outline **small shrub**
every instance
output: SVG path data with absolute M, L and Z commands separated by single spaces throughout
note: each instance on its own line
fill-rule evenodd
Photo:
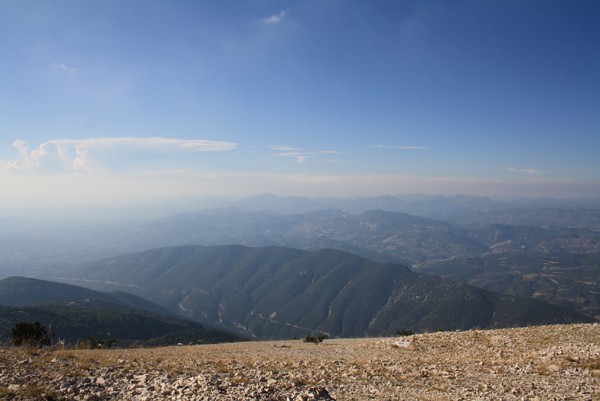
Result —
M 329 336 L 322 334 L 320 334 L 316 336 L 308 336 L 304 338 L 304 342 L 312 343 L 317 344 L 323 342 L 323 340 L 327 339 L 328 337 Z
M 91 336 L 84 340 L 78 343 L 77 348 L 84 349 L 100 349 L 107 348 L 105 349 L 111 348 L 114 344 L 116 340 L 112 339 L 102 340 L 97 339 Z
M 38 321 L 33 322 L 22 322 L 16 323 L 12 330 L 12 340 L 14 345 L 19 346 L 24 345 L 32 347 L 41 347 L 51 344 L 45 329 Z

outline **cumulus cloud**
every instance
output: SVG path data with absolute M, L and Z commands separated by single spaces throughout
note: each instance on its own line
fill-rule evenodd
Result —
M 263 22 L 267 24 L 276 24 L 280 23 L 286 16 L 288 14 L 284 11 L 280 11 L 280 12 L 269 17 L 262 19 Z
M 34 169 L 43 165 L 66 168 L 70 170 L 89 172 L 102 169 L 101 157 L 116 152 L 123 151 L 159 154 L 175 154 L 183 152 L 212 152 L 229 151 L 237 148 L 237 143 L 221 141 L 216 141 L 197 139 L 184 139 L 157 137 L 142 138 L 138 137 L 105 137 L 101 138 L 75 139 L 58 139 L 45 142 L 31 151 L 28 142 L 21 140 L 15 140 L 12 145 L 19 152 L 19 158 L 11 161 L 0 162 L 0 169 L 23 170 Z
M 390 145 L 378 144 L 372 146 L 373 148 L 382 149 L 388 149 L 409 150 L 422 150 L 426 149 L 426 148 L 422 146 L 404 145 Z

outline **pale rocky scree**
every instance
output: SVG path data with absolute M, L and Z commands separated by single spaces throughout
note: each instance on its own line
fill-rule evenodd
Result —
M 600 400 L 600 324 L 546 326 L 500 330 L 433 333 L 391 338 L 353 339 L 330 339 L 316 345 L 297 340 L 232 343 L 227 344 L 138 349 L 80 350 L 52 350 L 32 351 L 24 349 L 7 348 L 0 350 L 0 400 L 195 400 L 374 400 Z

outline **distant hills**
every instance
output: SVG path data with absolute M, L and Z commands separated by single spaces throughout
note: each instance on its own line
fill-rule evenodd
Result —
M 108 294 L 72 285 L 20 277 L 12 277 L 0 281 L 0 338 L 9 341 L 15 324 L 19 322 L 30 322 L 39 321 L 53 339 L 72 343 L 92 337 L 101 340 L 114 339 L 119 345 L 142 344 L 173 344 L 179 342 L 209 343 L 238 340 L 239 338 L 229 333 L 206 327 L 198 323 L 175 316 L 161 307 L 131 294 L 123 293 Z
M 600 232 L 590 229 L 600 225 L 600 210 L 543 209 L 535 210 L 496 211 L 474 214 L 460 225 L 434 219 L 387 211 L 370 211 L 355 215 L 336 210 L 326 210 L 296 215 L 279 215 L 226 210 L 179 215 L 154 226 L 167 237 L 178 243 L 217 244 L 237 243 L 252 246 L 275 245 L 306 249 L 332 248 L 354 253 L 373 260 L 405 264 L 418 272 L 426 272 L 495 291 L 522 297 L 531 297 L 564 306 L 591 316 L 600 317 Z M 497 220 L 514 222 L 510 224 L 493 222 Z
M 476 196 L 387 196 L 343 200 L 330 198 L 316 199 L 260 195 L 244 199 L 213 202 L 227 207 L 179 214 L 151 221 L 97 223 L 70 221 L 47 222 L 22 219 L 0 219 L 0 277 L 23 275 L 44 278 L 59 277 L 83 263 L 123 254 L 167 246 L 236 244 L 252 247 L 277 246 L 308 250 L 335 249 L 359 255 L 370 260 L 407 265 L 415 272 L 432 274 L 509 295 L 535 298 L 600 318 L 600 203 L 596 201 L 568 201 L 552 199 L 527 199 L 497 200 Z
M 5 277 L 33 267 L 48 267 L 93 260 L 122 253 L 173 245 L 195 244 L 212 245 L 224 244 L 296 246 L 294 236 L 274 237 L 271 232 L 278 233 L 292 227 L 294 232 L 302 232 L 303 220 L 322 217 L 326 210 L 349 216 L 358 216 L 366 212 L 378 210 L 427 218 L 448 223 L 458 228 L 479 228 L 490 224 L 527 225 L 545 227 L 581 228 L 600 232 L 600 201 L 569 201 L 553 199 L 525 199 L 495 200 L 480 196 L 390 195 L 350 199 L 285 197 L 266 194 L 236 200 L 228 199 L 198 199 L 192 212 L 174 214 L 169 218 L 157 218 L 142 220 L 114 220 L 99 223 L 96 216 L 90 216 L 90 220 L 70 219 L 37 219 L 0 217 L 0 274 Z M 331 243 L 320 248 L 345 245 L 344 241 L 338 241 L 335 236 L 323 235 L 321 239 L 329 239 Z M 316 220 L 309 227 L 315 226 Z
M 419 265 L 416 270 L 431 273 L 492 290 L 523 297 L 532 297 L 559 305 L 596 317 L 600 317 L 600 234 L 591 230 L 575 228 L 545 228 L 521 225 L 492 224 L 471 232 L 470 236 L 486 246 L 486 251 L 478 255 L 457 255 L 452 258 Z
M 23 277 L 10 277 L 0 281 L 0 305 L 11 306 L 35 306 L 49 304 L 67 304 L 75 302 L 98 302 L 106 304 L 112 304 L 132 309 L 138 309 L 147 312 L 158 314 L 173 314 L 166 309 L 147 300 L 128 293 L 119 291 L 110 293 L 104 293 L 77 286 Z
M 454 195 L 450 196 L 418 194 L 398 195 L 385 195 L 370 197 L 346 198 L 312 198 L 296 196 L 278 196 L 271 194 L 260 194 L 239 199 L 209 198 L 199 199 L 195 202 L 197 210 L 204 210 L 230 208 L 247 211 L 262 212 L 268 211 L 280 215 L 301 214 L 330 209 L 338 209 L 350 214 L 359 214 L 372 210 L 381 210 L 403 213 L 458 223 L 466 221 L 477 221 L 487 224 L 493 222 L 493 219 L 514 216 L 516 212 L 541 217 L 536 211 L 545 210 L 560 214 L 567 212 L 564 217 L 557 216 L 559 220 L 572 222 L 577 216 L 571 211 L 584 211 L 580 217 L 583 224 L 587 221 L 585 210 L 596 210 L 600 210 L 600 200 L 588 199 L 522 198 L 495 198 L 473 195 Z M 532 224 L 532 222 L 520 219 L 519 224 Z
M 355 215 L 336 210 L 326 210 L 295 215 L 280 215 L 264 212 L 249 212 L 228 209 L 178 215 L 155 224 L 151 229 L 168 243 L 213 245 L 234 243 L 250 246 L 277 245 L 309 250 L 332 248 L 357 254 L 369 259 L 404 264 L 419 272 L 427 272 L 495 291 L 522 297 L 531 297 L 564 306 L 591 316 L 600 317 L 600 232 L 590 229 L 599 225 L 600 211 L 571 209 L 559 210 L 553 209 L 488 212 L 466 218 L 461 226 L 443 221 L 396 212 L 370 211 Z M 495 221 L 510 221 L 516 224 L 499 223 Z
M 127 254 L 82 266 L 62 280 L 106 290 L 124 289 L 189 318 L 235 330 L 241 334 L 259 338 L 287 338 L 304 336 L 318 332 L 344 337 L 391 335 L 400 330 L 448 330 L 594 321 L 589 318 L 556 306 L 531 299 L 516 298 L 416 272 L 397 264 L 374 262 L 352 254 L 335 250 L 304 251 L 285 247 L 203 246 L 178 246 Z

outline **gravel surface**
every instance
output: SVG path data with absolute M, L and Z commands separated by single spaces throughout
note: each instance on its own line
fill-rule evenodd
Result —
M 422 334 L 406 337 L 359 339 L 332 339 L 316 345 L 299 340 L 237 343 L 140 349 L 79 350 L 47 350 L 38 351 L 16 348 L 0 348 L 0 400 L 330 400 L 600 400 L 600 324 L 589 324 L 496 330 Z

